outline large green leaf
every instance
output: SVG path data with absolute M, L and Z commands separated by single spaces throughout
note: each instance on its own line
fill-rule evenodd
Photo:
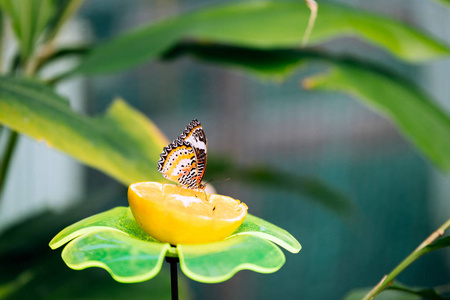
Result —
M 21 53 L 23 58 L 26 59 L 32 54 L 37 40 L 52 17 L 55 10 L 54 0 L 0 0 L 0 2 L 10 17 L 12 22 L 12 27 L 19 42 Z
M 315 59 L 331 59 L 322 53 L 314 51 L 302 49 L 261 49 L 240 47 L 208 43 L 208 44 L 189 42 L 179 44 L 164 55 L 164 60 L 172 60 L 184 55 L 189 55 L 203 61 L 237 69 L 247 72 L 265 79 L 282 80 L 289 76 L 306 62 Z
M 437 166 L 446 171 L 450 171 L 450 119 L 439 106 L 431 101 L 426 95 L 410 84 L 372 69 L 363 68 L 359 66 L 348 64 L 335 64 L 325 73 L 308 78 L 304 83 L 306 88 L 342 92 L 350 95 L 389 117 L 408 138 Z
M 75 71 L 87 74 L 95 74 L 119 71 L 157 58 L 184 39 L 192 39 L 210 43 L 212 42 L 252 48 L 273 49 L 278 48 L 299 47 L 308 21 L 310 10 L 301 2 L 285 2 L 263 1 L 229 4 L 213 7 L 148 25 L 131 32 L 126 33 L 94 49 Z M 450 51 L 448 47 L 428 36 L 406 25 L 384 17 L 329 3 L 321 3 L 318 17 L 310 38 L 311 43 L 316 44 L 345 35 L 356 36 L 381 47 L 402 59 L 410 61 L 422 61 L 449 55 Z
M 44 141 L 48 146 L 64 152 L 88 165 L 99 169 L 127 185 L 133 182 L 151 180 L 162 180 L 162 176 L 158 173 L 156 164 L 162 147 L 167 144 L 167 140 L 150 120 L 121 100 L 116 100 L 104 115 L 92 118 L 81 115 L 71 110 L 67 101 L 56 94 L 48 87 L 36 81 L 9 77 L 0 77 L 0 122 L 39 141 Z

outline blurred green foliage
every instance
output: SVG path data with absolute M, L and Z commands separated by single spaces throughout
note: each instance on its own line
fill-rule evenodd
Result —
M 49 146 L 56 148 L 126 184 L 138 180 L 160 180 L 155 167 L 159 151 L 167 140 L 148 119 L 122 101 L 117 101 L 105 115 L 95 118 L 86 117 L 74 112 L 63 98 L 52 90 L 53 85 L 73 75 L 105 74 L 121 71 L 154 60 L 176 59 L 186 54 L 197 57 L 208 63 L 212 63 L 268 78 L 284 79 L 300 67 L 319 63 L 328 67 L 324 74 L 314 76 L 304 81 L 305 87 L 346 93 L 381 112 L 395 123 L 406 137 L 438 168 L 447 172 L 450 168 L 449 138 L 450 134 L 449 116 L 427 95 L 417 86 L 387 66 L 376 65 L 350 57 L 337 57 L 321 46 L 332 40 L 346 36 L 356 37 L 391 54 L 393 59 L 409 64 L 450 56 L 449 47 L 431 36 L 399 21 L 345 6 L 328 3 L 320 3 L 318 18 L 310 38 L 310 48 L 299 48 L 310 12 L 302 2 L 264 1 L 219 5 L 180 15 L 155 23 L 151 23 L 114 37 L 102 44 L 59 48 L 52 42 L 60 29 L 83 1 L 77 0 L 52 1 L 48 0 L 0 0 L 0 39 L 4 39 L 5 31 L 4 20 L 10 23 L 19 44 L 13 60 L 1 65 L 0 90 L 0 123 L 11 130 L 27 135 L 37 140 L 45 140 Z M 55 226 L 65 226 L 82 217 L 73 212 L 59 216 L 42 215 L 12 228 L 0 236 L 0 257 L 2 268 L 0 274 L 0 295 L 6 299 L 41 298 L 50 299 L 88 297 L 120 298 L 123 294 L 131 296 L 130 291 L 143 294 L 165 292 L 165 284 L 144 285 L 131 289 L 115 283 L 113 288 L 109 277 L 99 276 L 96 271 L 70 272 L 47 247 L 47 242 L 55 231 Z M 339 192 L 317 179 L 307 177 L 297 178 L 280 171 L 257 166 L 239 169 L 231 162 L 221 167 L 218 160 L 215 169 L 231 173 L 242 181 L 261 186 L 282 188 L 305 196 L 344 216 L 353 209 L 348 199 Z M 78 64 L 47 80 L 42 80 L 41 69 L 56 60 L 65 58 L 71 54 L 79 57 Z M 0 173 L 6 173 L 9 165 L 9 157 L 5 155 L 0 158 Z M 440 0 L 444 9 L 448 9 L 448 0 Z M 447 238 L 438 245 L 448 246 Z M 4 53 L 4 45 L 0 44 L 0 54 Z M 212 159 L 212 174 L 216 165 Z M 75 283 L 91 289 L 80 288 Z

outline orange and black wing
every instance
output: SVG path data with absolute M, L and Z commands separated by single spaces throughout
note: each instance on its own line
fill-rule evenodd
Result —
M 178 138 L 163 149 L 158 162 L 158 171 L 163 174 L 164 177 L 172 181 L 193 189 L 198 188 L 198 174 L 199 174 L 197 161 L 194 149 L 190 143 L 184 140 Z

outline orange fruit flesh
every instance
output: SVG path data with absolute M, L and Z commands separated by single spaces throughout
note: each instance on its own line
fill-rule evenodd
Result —
M 128 200 L 133 216 L 146 233 L 162 242 L 167 242 L 174 245 L 181 244 L 195 244 L 208 243 L 222 240 L 235 231 L 243 222 L 247 213 L 247 206 L 239 201 L 226 196 L 215 194 L 207 194 L 202 190 L 189 189 L 170 184 L 163 184 L 155 182 L 139 182 L 130 185 L 128 192 Z

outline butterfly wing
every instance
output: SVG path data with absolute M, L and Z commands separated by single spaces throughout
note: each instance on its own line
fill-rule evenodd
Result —
M 198 172 L 196 180 L 197 180 L 197 186 L 200 187 L 203 185 L 201 183 L 205 173 L 206 168 L 207 156 L 207 141 L 205 133 L 200 122 L 196 119 L 192 121 L 189 124 L 182 133 L 179 138 L 180 138 L 188 142 L 193 147 L 197 162 L 197 166 Z
M 158 170 L 162 173 L 165 178 L 190 188 L 197 188 L 197 165 L 195 157 L 194 148 L 186 141 L 178 138 L 164 148 L 162 153 L 158 162 Z
M 193 189 L 203 188 L 204 187 L 201 183 L 205 173 L 207 153 L 207 143 L 205 134 L 199 121 L 197 120 L 192 120 L 179 137 L 163 149 L 158 162 L 158 170 L 162 173 L 165 178 Z

